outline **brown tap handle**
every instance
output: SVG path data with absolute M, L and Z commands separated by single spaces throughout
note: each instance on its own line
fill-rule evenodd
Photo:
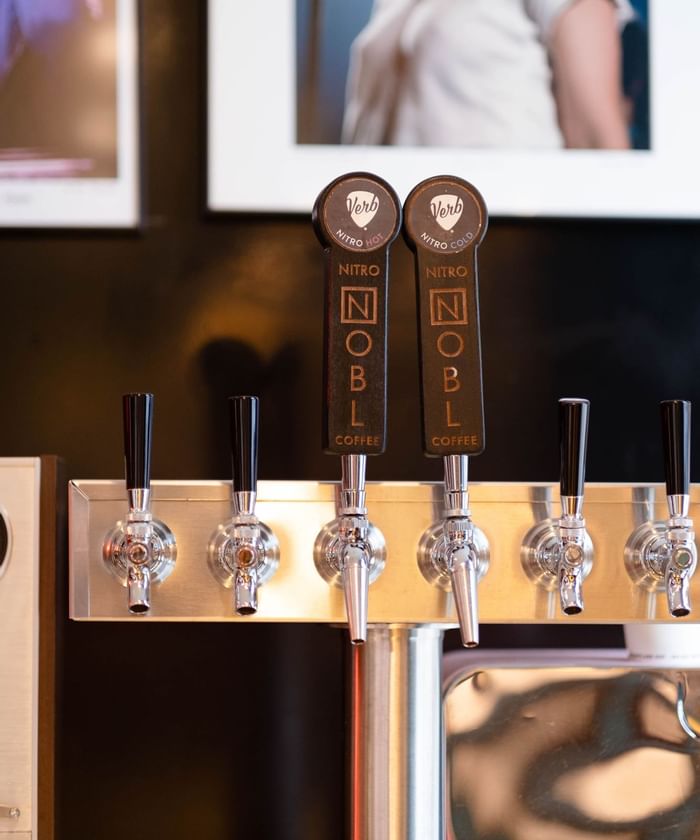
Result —
M 339 454 L 380 454 L 385 448 L 386 420 L 388 251 L 401 226 L 401 205 L 393 189 L 382 179 L 368 173 L 354 172 L 337 178 L 321 192 L 313 208 L 313 225 L 325 252 L 324 414 L 323 445 L 327 452 Z
M 429 456 L 476 455 L 484 450 L 484 417 L 476 250 L 486 231 L 488 218 L 485 202 L 475 187 L 460 178 L 440 175 L 422 182 L 409 194 L 404 206 L 404 234 L 409 246 L 415 253 L 417 291 L 424 451 Z

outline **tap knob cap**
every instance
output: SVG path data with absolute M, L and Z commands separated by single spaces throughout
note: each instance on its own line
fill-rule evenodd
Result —
M 126 484 L 127 490 L 150 490 L 151 459 L 154 397 L 152 393 L 128 393 L 123 396 L 123 420 Z
M 660 403 L 666 487 L 668 496 L 683 495 L 688 495 L 690 480 L 690 436 L 691 402 L 683 400 L 665 400 Z
M 561 461 L 560 492 L 562 497 L 582 497 L 584 488 L 586 455 L 588 431 L 589 409 L 590 404 L 587 399 L 573 398 L 564 398 L 559 400 L 560 447 Z
M 233 487 L 234 492 L 256 493 L 257 489 L 258 435 L 259 429 L 259 398 L 254 396 L 233 396 L 228 399 L 230 421 Z

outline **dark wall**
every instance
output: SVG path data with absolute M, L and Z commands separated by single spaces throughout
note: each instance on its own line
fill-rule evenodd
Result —
M 207 215 L 204 208 L 204 4 L 151 0 L 143 5 L 143 85 L 145 224 L 142 233 L 0 231 L 2 339 L 0 450 L 4 456 L 59 452 L 73 477 L 119 478 L 122 470 L 120 395 L 130 389 L 156 392 L 154 478 L 228 478 L 225 397 L 232 393 L 257 393 L 262 397 L 261 478 L 335 479 L 339 463 L 320 452 L 322 259 L 308 219 Z M 344 634 L 339 630 L 316 627 L 69 625 L 67 621 L 59 766 L 59 840 L 272 838 L 341 838 L 344 806 Z M 473 465 L 472 476 L 480 480 L 545 480 L 557 475 L 556 399 L 563 396 L 588 396 L 592 401 L 588 477 L 593 482 L 662 479 L 657 400 L 667 397 L 697 398 L 700 385 L 695 369 L 700 357 L 700 245 L 697 224 L 494 220 L 481 250 L 481 295 L 488 449 Z M 393 250 L 390 350 L 390 420 L 388 453 L 370 462 L 370 479 L 438 479 L 440 466 L 420 453 L 415 315 L 410 253 L 400 241 Z M 486 644 L 509 644 L 516 628 L 485 628 Z M 518 642 L 561 644 L 540 630 L 517 631 Z M 583 637 L 573 629 L 564 641 L 577 644 Z M 584 637 L 610 641 L 606 631 Z M 478 172 L 460 174 L 478 183 Z

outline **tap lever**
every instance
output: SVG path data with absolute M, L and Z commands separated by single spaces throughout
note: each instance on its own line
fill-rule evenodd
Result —
M 484 200 L 474 186 L 457 177 L 441 176 L 424 180 L 406 198 L 404 232 L 406 241 L 415 254 L 424 450 L 428 456 L 444 456 L 452 454 L 478 455 L 484 448 L 484 418 L 477 268 L 477 248 L 486 232 L 488 216 Z
M 561 462 L 560 491 L 562 501 L 562 511 L 564 515 L 580 516 L 584 491 L 585 469 L 587 444 L 589 409 L 589 401 L 585 399 L 565 398 L 559 400 L 560 449 Z
M 153 393 L 129 393 L 122 396 L 126 485 L 130 509 L 135 512 L 148 513 L 150 506 L 150 485 L 153 415 Z
M 235 396 L 228 399 L 230 421 L 231 439 L 233 501 L 236 513 L 253 515 L 255 507 L 257 491 L 257 471 L 259 420 L 259 399 L 253 396 Z
M 667 400 L 660 403 L 665 476 L 666 487 L 671 517 L 678 516 L 687 517 L 689 508 L 690 466 L 690 436 L 691 402 L 682 400 Z
M 369 173 L 355 172 L 337 178 L 321 192 L 313 207 L 313 225 L 325 252 L 324 418 L 323 443 L 325 451 L 341 455 L 353 453 L 380 454 L 385 448 L 386 420 L 388 253 L 390 245 L 397 235 L 401 225 L 401 205 L 393 189 L 382 179 Z

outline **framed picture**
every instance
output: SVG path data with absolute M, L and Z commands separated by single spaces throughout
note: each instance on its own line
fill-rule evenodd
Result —
M 8 0 L 0 5 L 0 227 L 132 227 L 140 223 L 138 117 L 138 25 L 137 0 Z
M 418 181 L 436 174 L 457 174 L 480 188 L 492 215 L 519 216 L 662 218 L 700 218 L 700 168 L 696 143 L 700 133 L 700 6 L 693 0 L 615 0 L 589 48 L 582 42 L 563 50 L 556 9 L 585 10 L 586 4 L 557 2 L 491 4 L 388 0 L 280 0 L 273 13 L 267 4 L 209 0 L 208 204 L 214 211 L 309 212 L 318 192 L 337 175 L 356 170 L 370 171 L 387 179 L 403 198 Z M 505 43 L 523 45 L 529 52 L 514 59 Z M 515 68 L 499 78 L 488 65 L 495 53 L 499 69 Z M 482 20 L 463 18 L 479 7 L 491 16 Z M 596 109 L 602 101 L 610 106 L 603 119 Z

